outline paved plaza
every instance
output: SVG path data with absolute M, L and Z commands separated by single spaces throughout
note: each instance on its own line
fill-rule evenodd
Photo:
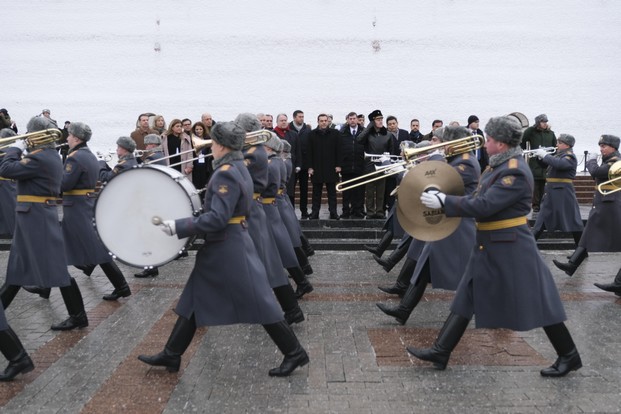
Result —
M 67 317 L 58 288 L 47 301 L 21 290 L 6 315 L 36 363 L 35 371 L 18 377 L 14 382 L 0 385 L 0 413 L 160 413 L 196 412 L 221 413 L 360 413 L 603 412 L 619 412 L 621 403 L 621 298 L 595 289 L 592 282 L 609 282 L 621 264 L 618 254 L 591 254 L 572 278 L 551 267 L 569 318 L 567 324 L 583 357 L 584 368 L 561 379 L 541 378 L 539 370 L 555 361 L 555 354 L 542 329 L 518 333 L 502 330 L 475 330 L 470 326 L 444 372 L 411 358 L 404 348 L 410 344 L 425 346 L 432 342 L 447 315 L 452 293 L 429 289 L 405 327 L 378 311 L 374 303 L 395 300 L 377 289 L 376 285 L 394 282 L 398 269 L 385 274 L 367 252 L 319 251 L 310 259 L 315 271 L 311 278 L 316 290 L 301 301 L 307 320 L 293 328 L 309 353 L 311 362 L 287 378 L 270 378 L 266 372 L 280 363 L 282 356 L 260 326 L 233 326 L 201 328 L 183 358 L 180 373 L 172 374 L 137 361 L 137 354 L 160 352 L 176 319 L 172 311 L 194 261 L 195 252 L 160 269 L 160 276 L 147 280 L 133 278 L 134 268 L 122 266 L 134 295 L 110 304 L 100 297 L 112 289 L 99 267 L 90 278 L 71 268 L 82 290 L 91 325 L 87 329 L 61 333 L 50 331 L 50 325 Z M 568 251 L 546 251 L 542 255 L 550 267 L 553 258 L 563 258 Z M 9 252 L 0 252 L 0 266 L 5 268 Z

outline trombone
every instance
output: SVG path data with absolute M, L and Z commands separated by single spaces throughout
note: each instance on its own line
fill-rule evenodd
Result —
M 62 135 L 61 131 L 55 128 L 48 129 L 0 139 L 0 150 L 10 146 L 19 140 L 25 140 L 27 147 L 30 148 L 46 144 L 58 142 L 62 140 Z
M 369 158 L 371 163 L 381 162 L 385 161 L 396 162 L 403 161 L 403 157 L 401 156 L 395 155 L 391 155 L 391 154 L 387 152 L 382 154 L 370 154 L 365 152 L 364 154 L 364 158 Z
M 213 141 L 210 139 L 201 139 L 195 136 L 196 137 L 192 137 L 192 143 L 193 149 L 187 150 L 174 154 L 163 157 L 156 160 L 153 160 L 143 163 L 147 165 L 164 160 L 190 153 L 195 152 L 196 155 L 203 149 L 207 147 L 211 147 Z M 184 163 L 191 160 L 183 161 Z M 144 151 L 150 151 L 148 150 L 141 150 Z
M 610 168 L 608 174 L 609 180 L 599 184 L 597 187 L 598 192 L 603 195 L 608 195 L 616 192 L 621 190 L 621 172 L 621 161 L 616 161 Z
M 403 151 L 404 156 L 404 160 L 390 165 L 377 167 L 376 171 L 336 184 L 336 190 L 341 192 L 385 178 L 402 172 L 411 168 L 419 161 L 428 157 L 428 153 L 438 149 L 443 149 L 444 153 L 444 157 L 450 157 L 476 150 L 483 147 L 484 143 L 484 138 L 480 135 L 473 135 L 451 141 L 436 144 L 419 148 L 408 148 Z

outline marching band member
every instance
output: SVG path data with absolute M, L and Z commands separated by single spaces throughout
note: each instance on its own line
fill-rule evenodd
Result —
M 473 218 L 463 218 L 460 223 L 458 228 L 449 236 L 441 240 L 425 243 L 420 254 L 408 287 L 397 307 L 389 307 L 378 302 L 377 307 L 387 315 L 395 317 L 398 323 L 404 325 L 426 290 L 427 285 L 431 283 L 434 289 L 456 290 L 470 255 L 469 247 L 475 243 L 475 223 Z M 480 175 L 480 165 L 472 151 L 445 158 L 446 162 L 458 172 L 464 184 L 466 194 L 472 194 L 476 189 Z M 442 142 L 448 142 L 467 137 L 471 135 L 465 127 L 444 127 Z
M 164 153 L 161 144 L 161 139 L 159 135 L 155 134 L 149 134 L 144 137 L 145 151 L 143 158 L 143 163 L 147 163 L 166 166 L 168 162 L 164 159 Z
M 116 152 L 119 160 L 116 166 L 111 170 L 105 161 L 99 161 L 101 169 L 99 175 L 99 181 L 106 182 L 122 172 L 137 166 L 137 162 L 134 156 L 134 152 L 136 149 L 136 144 L 133 139 L 125 136 L 121 136 L 116 140 L 117 147 Z
M 69 134 L 67 140 L 69 147 L 69 152 L 65 162 L 64 174 L 62 179 L 63 203 L 63 214 L 62 227 L 68 264 L 76 266 L 88 274 L 92 273 L 95 266 L 99 265 L 102 269 L 114 288 L 113 292 L 102 297 L 106 300 L 116 300 L 121 297 L 127 297 L 131 295 L 130 289 L 122 273 L 102 244 L 91 222 L 94 215 L 94 194 L 100 168 L 97 158 L 90 150 L 87 145 L 92 135 L 90 127 L 82 122 L 72 122 L 68 129 Z
M 553 259 L 554 264 L 571 277 L 590 252 L 621 252 L 621 237 L 617 237 L 621 232 L 621 192 L 604 195 L 595 190 L 592 210 L 591 208 L 586 226 L 577 247 L 566 264 Z M 608 180 L 609 171 L 613 164 L 621 159 L 619 152 L 620 138 L 612 135 L 602 135 L 599 141 L 600 152 L 602 156 L 602 164 L 598 165 L 596 154 L 591 154 L 586 163 L 586 168 L 595 181 L 596 186 Z M 614 185 L 609 185 L 608 191 L 614 189 Z
M 89 326 L 80 290 L 74 278 L 68 274 L 64 242 L 58 220 L 57 202 L 61 187 L 63 172 L 62 162 L 55 148 L 54 142 L 32 145 L 29 153 L 22 158 L 22 152 L 25 147 L 24 141 L 17 141 L 14 146 L 7 149 L 0 162 L 0 176 L 17 180 L 17 189 L 16 226 L 9 258 L 5 284 L 0 290 L 0 295 L 4 308 L 8 307 L 22 286 L 37 286 L 45 290 L 52 287 L 59 287 L 69 315 L 66 320 L 51 327 L 52 330 L 68 330 Z M 28 133 L 55 127 L 46 117 L 34 117 L 27 124 Z
M 248 216 L 248 232 L 253 241 L 261 260 L 265 267 L 269 283 L 284 313 L 285 320 L 290 324 L 303 322 L 305 318 L 294 291 L 284 271 L 273 234 L 268 225 L 266 214 L 261 203 L 260 195 L 266 188 L 268 181 L 268 154 L 262 143 L 255 145 L 244 145 L 243 151 L 244 157 L 244 162 L 253 181 L 253 201 Z M 235 122 L 247 132 L 253 132 L 261 129 L 261 122 L 254 114 L 242 113 L 236 117 Z
M 200 234 L 205 236 L 205 244 L 197 252 L 195 265 L 191 273 L 175 310 L 179 317 L 162 352 L 152 356 L 140 355 L 139 359 L 147 364 L 166 367 L 168 371 L 175 372 L 179 369 L 181 357 L 189 345 L 198 326 L 226 325 L 244 323 L 262 325 L 285 357 L 281 365 L 269 371 L 269 376 L 287 376 L 298 367 L 309 363 L 308 355 L 287 323 L 269 285 L 267 276 L 248 231 L 246 221 L 252 202 L 253 182 L 245 165 L 242 150 L 245 140 L 245 131 L 233 121 L 215 124 L 211 132 L 214 172 L 207 186 L 203 213 L 199 216 L 175 220 L 163 220 L 161 227 L 166 234 L 183 238 Z
M 582 235 L 583 227 L 579 206 L 573 185 L 577 167 L 577 159 L 572 150 L 576 139 L 570 134 L 561 134 L 557 139 L 555 154 L 551 154 L 542 148 L 534 150 L 534 155 L 539 158 L 540 162 L 548 166 L 546 173 L 546 183 L 540 208 L 540 212 L 537 216 L 535 224 L 532 230 L 536 241 L 545 230 L 571 232 L 577 246 Z
M 522 126 L 509 117 L 492 117 L 484 129 L 487 136 L 486 148 L 489 155 L 489 165 L 481 177 L 477 191 L 465 196 L 452 196 L 433 190 L 421 193 L 421 201 L 427 208 L 438 209 L 443 208 L 447 217 L 474 217 L 477 221 L 477 235 L 465 273 L 462 278 L 451 306 L 451 312 L 433 345 L 430 349 L 407 348 L 409 353 L 422 360 L 433 362 L 436 369 L 445 369 L 452 352 L 464 333 L 472 317 L 476 314 L 476 327 L 493 329 L 504 328 L 523 332 L 542 326 L 559 357 L 552 366 L 541 370 L 541 376 L 560 377 L 582 367 L 580 356 L 564 321 L 566 317 L 562 302 L 550 271 L 545 265 L 527 223 L 527 215 L 531 210 L 533 175 L 523 157 L 519 146 L 522 136 Z
M 11 236 L 12 238 L 15 226 L 16 191 L 16 184 L 14 180 L 0 177 L 0 235 Z M 3 128 L 0 132 L 0 138 L 8 138 L 17 135 L 11 128 Z

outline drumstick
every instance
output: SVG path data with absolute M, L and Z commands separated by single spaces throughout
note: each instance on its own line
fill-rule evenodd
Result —
M 161 218 L 158 216 L 153 216 L 151 222 L 152 220 L 152 224 L 157 225 L 159 225 L 163 223 Z

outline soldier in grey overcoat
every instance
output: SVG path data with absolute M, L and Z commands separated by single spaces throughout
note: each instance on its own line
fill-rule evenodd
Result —
M 116 152 L 119 160 L 116 166 L 111 170 L 105 161 L 99 161 L 100 165 L 99 180 L 105 183 L 109 181 L 114 177 L 123 172 L 137 166 L 137 162 L 134 156 L 134 152 L 136 149 L 136 144 L 133 139 L 125 136 L 121 136 L 116 140 L 117 147 Z
M 12 237 L 15 228 L 16 202 L 16 184 L 14 180 L 0 177 L 0 235 L 3 235 Z M 16 135 L 15 131 L 9 128 L 0 129 L 0 138 L 8 138 Z
M 145 149 L 145 157 L 143 154 L 142 161 L 143 163 L 148 164 L 162 165 L 164 166 L 168 165 L 166 159 L 164 159 L 164 154 L 163 150 L 161 146 L 161 139 L 159 135 L 155 134 L 149 134 L 144 137 Z
M 420 254 L 408 287 L 398 306 L 392 307 L 379 303 L 377 305 L 379 309 L 388 315 L 395 317 L 398 323 L 404 325 L 416 306 L 422 298 L 428 284 L 431 283 L 434 289 L 456 290 L 470 256 L 470 248 L 475 242 L 476 229 L 474 219 L 470 217 L 464 217 L 454 232 L 444 239 L 432 242 L 426 242 Z M 459 174 L 463 182 L 466 195 L 471 194 L 476 190 L 480 175 L 480 165 L 473 152 L 469 152 L 446 158 L 446 160 Z M 443 142 L 448 142 L 470 136 L 469 132 L 463 127 L 444 127 Z
M 268 181 L 265 189 L 261 194 L 261 201 L 265 212 L 278 249 L 283 267 L 285 267 L 297 286 L 296 291 L 296 296 L 300 298 L 307 293 L 309 293 L 314 289 L 301 268 L 296 255 L 290 238 L 277 206 L 276 198 L 281 184 L 281 168 L 280 159 L 278 153 L 282 144 L 280 139 L 274 133 L 272 136 L 264 145 L 268 153 Z
M 182 355 L 189 345 L 198 326 L 226 325 L 244 323 L 262 325 L 285 356 L 281 366 L 270 370 L 269 376 L 287 376 L 296 368 L 309 362 L 308 356 L 288 324 L 284 321 L 282 312 L 269 285 L 267 276 L 247 229 L 246 218 L 252 205 L 253 181 L 244 163 L 242 149 L 245 139 L 245 130 L 233 122 L 222 122 L 215 125 L 211 131 L 214 172 L 207 186 L 203 212 L 200 216 L 174 220 L 164 220 L 160 226 L 166 234 L 182 238 L 201 234 L 206 241 L 196 254 L 196 263 L 191 273 L 175 310 L 179 317 L 163 351 L 153 356 L 140 355 L 139 359 L 147 364 L 166 367 L 171 372 L 178 371 Z
M 544 231 L 556 231 L 571 232 L 577 246 L 582 235 L 583 227 L 580 211 L 573 184 L 577 167 L 577 159 L 572 149 L 575 143 L 575 138 L 568 134 L 561 134 L 557 139 L 556 152 L 551 154 L 542 149 L 534 149 L 535 156 L 539 158 L 540 162 L 548 166 L 546 172 L 546 183 L 539 213 L 532 231 L 536 241 Z
M 101 242 L 92 223 L 96 194 L 95 189 L 98 179 L 100 167 L 97 158 L 90 150 L 87 144 L 92 135 L 90 127 L 82 122 L 72 122 L 68 129 L 67 142 L 70 148 L 65 164 L 61 188 L 63 192 L 63 214 L 62 227 L 67 255 L 67 263 L 81 269 L 89 275 L 98 264 L 114 287 L 113 293 L 103 296 L 103 300 L 116 300 L 121 297 L 127 297 L 132 294 L 123 274 Z
M 18 142 L 15 147 L 10 147 L 0 159 L 0 176 L 17 180 L 17 190 L 16 225 L 8 263 L 6 280 L 0 291 L 0 295 L 4 308 L 8 307 L 22 286 L 37 286 L 44 290 L 53 287 L 59 287 L 70 317 L 62 322 L 51 327 L 52 330 L 68 330 L 89 326 L 80 290 L 75 280 L 68 274 L 64 241 L 59 223 L 57 204 L 61 188 L 63 173 L 62 161 L 55 148 L 54 142 L 46 143 L 30 143 L 28 154 L 24 156 Z M 44 117 L 33 117 L 27 125 L 28 132 L 42 131 L 54 126 Z
M 244 145 L 243 151 L 244 157 L 244 162 L 253 181 L 253 201 L 248 216 L 248 231 L 261 260 L 265 267 L 269 283 L 284 313 L 285 319 L 289 324 L 302 322 L 305 318 L 294 291 L 288 279 L 281 262 L 277 246 L 272 233 L 268 227 L 266 215 L 260 200 L 260 194 L 264 191 L 268 181 L 268 155 L 262 143 L 255 145 Z M 249 113 L 242 113 L 236 117 L 235 122 L 247 132 L 253 132 L 261 129 L 261 124 L 256 115 Z
M 0 382 L 10 381 L 20 373 L 24 374 L 34 369 L 34 364 L 24 348 L 21 342 L 14 331 L 9 325 L 6 318 L 3 307 L 0 307 L 0 351 L 9 362 L 9 364 L 3 372 L 0 372 Z
M 570 257 L 568 263 L 563 263 L 553 259 L 554 264 L 571 277 L 590 252 L 617 252 L 621 251 L 621 208 L 621 192 L 614 192 L 604 195 L 597 190 L 598 185 L 608 181 L 610 168 L 621 159 L 619 152 L 620 138 L 612 135 L 602 135 L 599 141 L 600 152 L 602 156 L 602 164 L 598 165 L 596 154 L 591 154 L 586 163 L 586 168 L 595 181 L 595 189 L 593 205 L 590 211 L 586 226 L 576 249 Z M 608 191 L 618 188 L 613 184 L 605 184 L 601 190 Z
M 451 353 L 463 335 L 472 317 L 476 314 L 476 327 L 492 329 L 502 328 L 524 332 L 542 326 L 559 357 L 553 365 L 540 371 L 542 376 L 561 377 L 582 366 L 580 356 L 569 332 L 564 323 L 566 317 L 563 305 L 550 271 L 544 263 L 527 223 L 527 215 L 531 208 L 533 176 L 523 157 L 519 146 L 522 135 L 522 128 L 514 119 L 504 116 L 491 118 L 485 128 L 487 139 L 485 146 L 489 157 L 489 165 L 481 177 L 477 190 L 470 195 L 462 196 L 447 195 L 436 190 L 421 193 L 421 201 L 427 208 L 442 209 L 448 217 L 474 217 L 477 222 L 476 242 L 472 248 L 471 255 L 451 306 L 451 312 L 433 346 L 429 349 L 407 348 L 408 352 L 420 359 L 432 362 L 437 369 L 445 369 Z

